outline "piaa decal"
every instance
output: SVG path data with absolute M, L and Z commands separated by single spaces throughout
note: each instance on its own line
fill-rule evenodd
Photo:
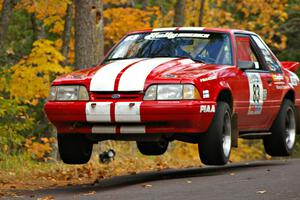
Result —
M 200 113 L 214 113 L 215 111 L 215 105 L 201 105 L 200 108 Z

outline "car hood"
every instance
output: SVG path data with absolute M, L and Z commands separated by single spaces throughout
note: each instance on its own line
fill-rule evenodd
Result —
M 196 62 L 187 58 L 139 58 L 137 59 L 127 59 L 115 61 L 110 63 L 88 69 L 77 71 L 60 78 L 57 82 L 60 82 L 66 80 L 87 80 L 90 91 L 101 91 L 105 92 L 112 91 L 142 91 L 152 83 L 179 83 L 183 80 L 190 80 L 192 81 L 204 75 L 225 68 L 221 65 L 207 64 Z

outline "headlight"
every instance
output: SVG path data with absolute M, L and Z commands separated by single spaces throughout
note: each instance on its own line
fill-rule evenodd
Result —
M 69 85 L 67 86 L 52 86 L 50 90 L 50 94 L 48 100 L 53 101 L 55 100 L 60 101 L 73 101 L 82 100 L 84 101 L 89 100 L 89 96 L 87 91 L 85 87 L 84 86 L 74 85 Z
M 153 85 L 149 87 L 146 91 L 144 98 L 144 100 L 175 100 L 190 99 L 188 100 L 200 99 L 200 95 L 199 92 L 195 86 L 191 84 L 161 84 L 157 85 Z
M 158 85 L 157 94 L 157 100 L 178 100 L 182 99 L 182 95 L 183 85 Z

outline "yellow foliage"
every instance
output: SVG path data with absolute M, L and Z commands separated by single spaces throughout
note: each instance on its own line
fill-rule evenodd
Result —
M 48 159 L 48 155 L 52 152 L 51 142 L 52 143 L 56 142 L 55 138 L 44 138 L 46 137 L 40 138 L 40 142 L 36 141 L 35 142 L 36 138 L 34 137 L 30 137 L 32 138 L 26 139 L 25 146 L 26 147 L 28 152 L 32 155 L 33 158 L 38 160 L 42 160 L 44 161 Z
M 58 16 L 62 17 L 65 15 L 67 4 L 69 4 L 73 1 L 69 0 L 46 0 L 48 1 L 42 0 L 22 0 L 17 4 L 16 8 L 23 9 L 30 13 L 35 13 L 37 18 L 38 19 L 43 20 L 51 16 Z
M 104 4 L 120 5 L 128 4 L 129 2 L 129 0 L 104 0 Z
M 151 28 L 151 26 L 150 22 L 151 16 L 156 14 L 156 10 L 152 9 L 146 10 L 146 11 L 138 9 L 132 8 L 112 8 L 104 11 L 104 16 L 106 19 L 108 23 L 104 28 L 105 38 L 105 45 L 109 45 L 113 43 L 115 43 L 127 33 L 131 31 L 139 30 L 143 29 L 147 29 Z
M 45 25 L 50 27 L 49 32 L 60 34 L 63 32 L 64 28 L 64 22 L 63 17 L 64 17 L 66 13 L 66 9 L 68 4 L 72 3 L 72 1 L 70 0 L 46 0 L 48 1 L 42 0 L 22 0 L 17 4 L 16 8 L 19 9 L 23 9 L 27 11 L 29 13 L 34 13 L 37 19 L 42 20 Z
M 22 100 L 26 103 L 37 104 L 37 100 L 41 98 L 46 98 L 48 95 L 51 82 L 54 76 L 65 73 L 70 72 L 72 68 L 66 67 L 62 67 L 60 63 L 64 58 L 59 51 L 57 51 L 55 47 L 53 42 L 45 39 L 41 39 L 34 42 L 32 51 L 30 55 L 22 59 L 14 66 L 12 68 L 13 71 L 12 80 L 10 84 L 11 92 L 11 96 Z

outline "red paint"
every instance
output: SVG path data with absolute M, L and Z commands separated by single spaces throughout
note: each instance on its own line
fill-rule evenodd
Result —
M 111 123 L 115 123 L 116 122 L 115 119 L 115 102 L 113 102 L 110 106 L 110 113 L 111 119 Z

